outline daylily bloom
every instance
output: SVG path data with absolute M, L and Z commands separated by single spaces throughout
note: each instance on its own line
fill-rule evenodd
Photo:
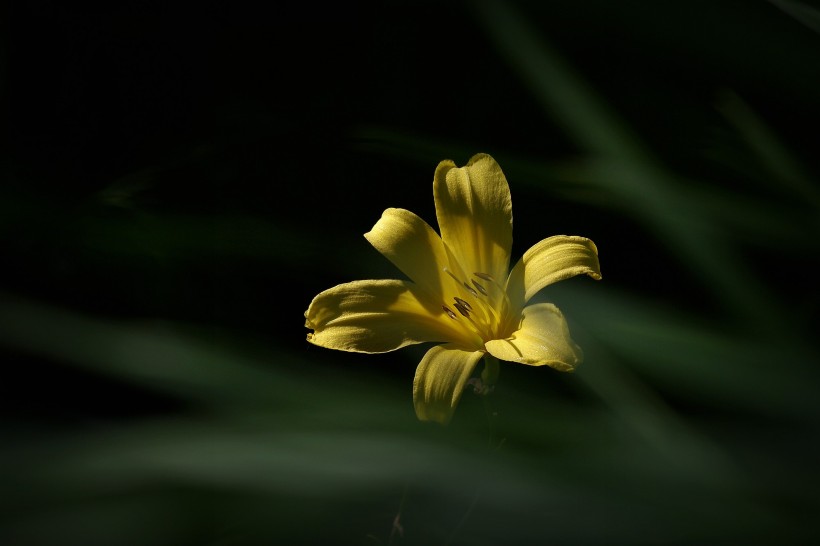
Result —
M 419 419 L 448 423 L 468 381 L 485 394 L 491 389 L 498 374 L 498 359 L 535 366 L 546 365 L 562 371 L 572 371 L 582 360 L 582 351 L 570 338 L 568 326 L 561 312 L 551 303 L 527 304 L 538 291 L 550 284 L 582 273 L 599 280 L 601 276 L 596 246 L 586 237 L 560 235 L 546 238 L 527 250 L 514 267 L 509 269 L 512 241 L 512 208 L 508 183 L 498 163 L 487 154 L 476 154 L 460 169 L 450 159 L 438 163 L 433 184 L 436 213 L 441 236 L 414 212 L 389 207 L 369 233 L 365 234 L 366 239 L 410 280 L 361 280 L 338 285 L 315 296 L 306 313 L 307 341 L 326 348 L 367 353 L 381 353 L 424 342 L 440 342 L 426 352 L 416 371 L 413 393 L 415 411 Z M 481 357 L 487 358 L 481 379 L 470 379 Z

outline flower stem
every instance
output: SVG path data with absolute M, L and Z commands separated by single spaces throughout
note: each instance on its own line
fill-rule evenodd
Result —
M 482 382 L 485 389 L 492 390 L 494 387 L 498 379 L 500 370 L 498 359 L 489 354 L 485 354 L 484 361 L 485 359 L 484 368 L 481 375 Z
M 503 443 L 503 439 L 496 447 L 496 428 L 498 413 L 494 405 L 490 399 L 490 395 L 494 389 L 500 373 L 500 368 L 498 359 L 486 353 L 484 368 L 481 375 L 481 381 L 483 385 L 483 394 L 482 398 L 488 423 L 488 443 L 491 448 L 499 448 Z

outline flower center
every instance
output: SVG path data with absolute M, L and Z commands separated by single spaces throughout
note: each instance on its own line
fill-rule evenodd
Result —
M 453 297 L 452 303 L 441 306 L 450 319 L 458 321 L 461 326 L 480 339 L 482 345 L 489 340 L 506 338 L 510 334 L 508 317 L 511 307 L 509 299 L 504 288 L 490 275 L 486 273 L 475 272 L 469 282 L 460 278 L 447 268 L 443 270 L 456 281 L 458 295 Z

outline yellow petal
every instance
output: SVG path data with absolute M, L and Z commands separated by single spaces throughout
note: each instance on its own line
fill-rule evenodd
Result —
M 383 215 L 370 231 L 363 236 L 383 255 L 387 258 L 415 283 L 443 301 L 443 283 L 451 284 L 451 279 L 442 272 L 448 263 L 446 253 L 440 236 L 422 219 L 408 210 L 391 208 L 384 211 Z
M 582 351 L 571 339 L 568 326 L 562 314 L 553 304 L 543 303 L 524 307 L 523 318 L 519 328 L 509 339 L 488 341 L 485 345 L 487 351 L 498 359 L 536 366 L 547 365 L 562 371 L 571 371 L 582 361 Z
M 431 348 L 422 359 L 416 371 L 413 390 L 415 412 L 419 419 L 425 421 L 435 421 L 445 425 L 449 422 L 456 407 L 466 384 L 479 360 L 484 355 L 484 351 L 466 351 L 451 345 L 440 345 Z
M 437 218 L 444 244 L 454 253 L 465 273 L 471 276 L 476 272 L 488 274 L 500 280 L 505 278 L 508 270 L 512 239 L 512 207 L 508 183 L 498 163 L 490 155 L 478 154 L 470 159 L 466 166 L 459 168 L 451 161 L 442 161 L 436 169 L 434 179 L 434 195 Z
M 454 328 L 455 322 L 445 313 L 440 304 L 431 303 L 425 293 L 408 281 L 392 280 L 362 280 L 339 285 L 321 293 L 314 298 L 305 314 L 307 328 L 314 329 L 306 336 L 309 342 L 323 347 L 347 351 L 371 353 L 387 352 L 412 344 L 433 341 L 438 342 L 463 341 L 465 333 Z
M 597 280 L 601 279 L 600 267 L 596 247 L 592 241 L 584 237 L 559 235 L 544 239 L 527 250 L 511 271 L 507 283 L 507 293 L 515 308 L 520 308 L 545 286 L 581 274 L 586 274 Z

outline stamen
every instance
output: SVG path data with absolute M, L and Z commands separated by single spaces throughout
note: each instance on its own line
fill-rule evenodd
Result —
M 463 285 L 471 294 L 477 297 L 479 295 L 478 292 L 471 287 L 465 282 L 464 281 Z
M 454 303 L 449 304 L 458 312 L 467 319 L 468 323 L 461 323 L 469 328 L 482 339 L 488 339 L 493 336 L 497 326 L 501 321 L 501 315 L 495 307 L 496 303 L 495 296 L 491 297 L 486 287 L 472 278 L 469 282 L 462 280 L 447 267 L 441 269 L 466 290 L 476 300 L 469 302 L 457 296 L 453 297 Z M 494 279 L 491 275 L 477 272 L 473 274 L 480 279 L 488 282 L 501 292 L 502 296 L 507 300 L 504 290 Z M 445 305 L 443 308 L 452 319 L 458 318 L 451 308 Z
M 486 322 L 487 318 L 485 314 L 484 319 L 479 321 L 481 324 L 477 323 L 469 314 L 465 314 L 465 316 L 469 322 L 474 328 L 474 330 L 479 336 L 482 340 L 487 339 L 493 334 L 490 329 L 490 325 Z
M 442 308 L 448 316 L 452 319 L 457 319 L 457 315 L 450 309 L 445 305 L 442 305 Z
M 500 323 L 505 321 L 508 313 L 512 306 L 508 295 L 504 286 L 497 281 L 493 276 L 486 273 L 478 272 L 474 272 L 474 275 L 479 278 L 489 282 L 491 287 L 498 291 L 501 296 L 501 307 L 498 311 L 493 307 L 489 307 L 498 322 Z M 473 284 L 480 286 L 474 279 Z
M 467 308 L 463 305 L 460 303 L 456 303 L 454 306 L 463 316 L 469 318 L 469 312 Z
M 475 272 L 474 275 L 478 277 L 491 283 L 491 285 L 500 291 L 500 292 L 505 293 L 505 288 L 499 282 L 495 280 L 495 278 L 490 275 L 485 273 Z
M 470 287 L 468 283 L 459 279 L 455 274 L 446 267 L 444 267 L 443 270 L 446 273 L 458 283 L 462 285 L 472 294 L 477 296 L 478 294 L 474 289 Z
M 472 306 L 466 301 L 458 297 L 454 297 L 454 300 L 459 304 L 460 304 L 466 308 L 467 310 L 472 311 Z

